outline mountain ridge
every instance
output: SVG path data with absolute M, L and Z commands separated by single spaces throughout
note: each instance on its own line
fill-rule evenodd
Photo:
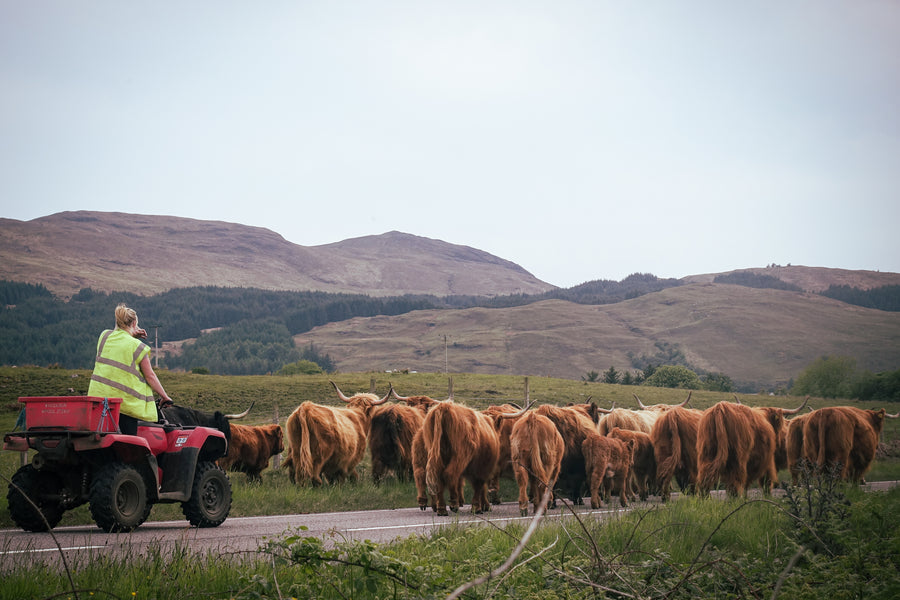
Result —
M 865 289 L 900 284 L 900 274 L 790 265 L 772 266 L 687 276 L 662 289 L 610 304 L 580 304 L 569 300 L 545 299 L 516 307 L 420 310 L 398 316 L 360 317 L 325 325 L 293 337 L 299 348 L 313 344 L 343 371 L 409 370 L 542 375 L 572 378 L 611 367 L 629 371 L 637 358 L 652 357 L 663 348 L 677 349 L 690 365 L 707 372 L 721 372 L 738 381 L 783 385 L 822 354 L 854 357 L 862 368 L 875 371 L 896 369 L 900 363 L 900 313 L 858 307 L 814 294 L 836 284 Z M 395 231 L 311 247 L 294 245 L 269 229 L 178 217 L 73 211 L 25 222 L 0 218 L 0 279 L 45 285 L 54 295 L 70 297 L 82 288 L 152 295 L 176 287 L 210 286 L 303 291 L 312 290 L 381 296 L 409 294 L 496 296 L 566 291 L 536 279 L 519 265 L 476 249 Z M 717 276 L 738 273 L 762 274 L 797 286 L 805 291 L 762 289 L 716 282 Z M 607 282 L 595 280 L 597 290 Z
M 56 294 L 67 298 L 86 286 L 99 291 L 128 291 L 148 296 L 176 287 L 207 285 L 291 291 L 316 291 L 389 296 L 409 294 L 458 295 L 497 295 L 540 293 L 554 288 L 513 263 L 472 248 L 398 232 L 347 240 L 319 246 L 300 246 L 267 229 L 217 221 L 204 221 L 179 217 L 81 211 L 68 211 L 29 221 L 0 219 L 0 277 L 10 280 L 42 284 Z

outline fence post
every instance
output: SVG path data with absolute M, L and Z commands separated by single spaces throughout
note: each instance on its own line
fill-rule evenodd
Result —
M 370 378 L 370 388 L 369 392 L 374 394 L 375 392 L 376 394 L 376 381 L 374 376 Z
M 452 376 L 448 378 L 448 385 L 449 391 L 448 396 L 451 400 L 453 397 L 453 380 Z
M 526 376 L 524 379 L 524 397 L 526 407 L 528 405 L 530 401 L 529 378 Z

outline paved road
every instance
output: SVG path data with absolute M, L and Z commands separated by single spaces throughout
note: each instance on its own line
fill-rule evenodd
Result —
M 255 551 L 269 539 L 280 539 L 288 532 L 339 540 L 368 540 L 386 542 L 413 535 L 427 535 L 436 528 L 449 525 L 482 525 L 488 522 L 501 527 L 512 522 L 528 523 L 532 517 L 520 517 L 517 503 L 505 503 L 496 507 L 487 515 L 473 515 L 465 509 L 448 517 L 438 517 L 430 510 L 422 511 L 417 508 L 258 517 L 228 518 L 220 527 L 204 529 L 189 527 L 186 521 L 147 522 L 133 532 L 126 534 L 107 534 L 95 526 L 75 526 L 55 528 L 52 533 L 30 533 L 15 529 L 0 530 L 0 572 L 22 562 L 16 559 L 27 555 L 33 560 L 57 561 L 60 547 L 67 555 L 119 553 L 129 549 L 143 549 L 152 544 L 171 549 L 178 544 L 199 553 L 210 551 L 221 553 Z M 597 518 L 622 510 L 617 508 L 593 510 L 579 506 L 576 512 Z M 548 518 L 559 519 L 561 514 L 571 515 L 569 508 L 550 510 Z M 303 525 L 307 530 L 297 531 Z
M 513 502 L 495 506 L 488 515 L 473 515 L 465 510 L 447 517 L 438 517 L 431 510 L 421 511 L 417 508 L 258 517 L 229 518 L 218 528 L 200 529 L 189 527 L 185 521 L 147 522 L 130 534 L 108 534 L 93 526 L 73 526 L 54 529 L 52 533 L 29 533 L 16 529 L 0 530 L 0 572 L 28 562 L 43 560 L 50 562 L 58 561 L 60 547 L 69 557 L 114 554 L 136 549 L 141 550 L 151 545 L 169 549 L 179 545 L 198 553 L 213 552 L 220 554 L 226 553 L 255 551 L 268 540 L 280 539 L 288 532 L 321 537 L 327 540 L 368 540 L 386 542 L 413 535 L 428 535 L 436 528 L 449 525 L 482 525 L 489 522 L 500 527 L 513 522 L 527 523 L 532 517 L 520 517 L 517 504 Z M 600 518 L 623 510 L 614 505 L 609 508 L 594 510 L 584 506 L 574 507 L 578 515 Z M 562 516 L 571 516 L 573 507 L 567 504 L 564 508 L 549 511 L 547 518 L 558 519 Z M 871 483 L 867 489 L 886 489 L 900 483 L 895 481 Z M 639 503 L 635 506 L 647 506 L 656 503 L 652 500 L 648 503 Z M 297 531 L 302 525 L 309 529 L 301 532 Z

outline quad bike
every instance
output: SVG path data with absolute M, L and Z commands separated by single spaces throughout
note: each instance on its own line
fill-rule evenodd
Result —
M 153 504 L 179 502 L 190 524 L 197 527 L 215 527 L 224 522 L 231 508 L 231 484 L 226 474 L 214 461 L 226 453 L 227 444 L 223 433 L 217 429 L 138 421 L 137 436 L 119 433 L 118 422 L 120 399 L 89 397 L 23 397 L 18 400 L 25 404 L 26 431 L 4 434 L 4 450 L 35 451 L 31 463 L 20 468 L 12 477 L 8 492 L 8 507 L 13 521 L 25 531 L 48 531 L 59 523 L 65 510 L 87 503 L 95 523 L 106 532 L 129 532 L 146 521 Z

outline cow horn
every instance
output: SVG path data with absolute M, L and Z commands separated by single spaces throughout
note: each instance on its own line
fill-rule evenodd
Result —
M 692 393 L 692 390 L 690 390 L 686 399 L 680 404 L 675 406 L 685 407 L 690 401 Z
M 233 414 L 227 414 L 223 416 L 229 420 L 241 419 L 247 416 L 250 411 L 253 407 L 256 401 L 253 401 L 247 409 L 241 413 Z
M 410 397 L 399 396 L 394 389 L 391 382 L 390 387 L 389 395 L 391 396 L 395 399 L 399 401 L 408 401 Z
M 739 405 L 743 403 L 741 401 L 736 394 L 733 394 L 734 399 L 735 403 L 739 404 Z
M 385 396 L 376 401 L 373 401 L 372 404 L 374 406 L 380 405 L 385 403 L 390 397 L 391 396 L 391 392 L 389 391 Z
M 885 413 L 885 417 L 888 418 L 900 418 L 900 412 L 899 412 L 895 414 L 893 414 Z
M 810 397 L 807 395 L 804 401 L 800 406 L 795 409 L 782 409 L 783 414 L 795 414 L 797 413 L 806 406 L 808 402 Z
M 524 408 L 512 413 L 499 413 L 497 416 L 501 419 L 509 419 L 521 417 L 523 415 L 527 412 L 532 404 L 530 400 Z
M 336 384 L 335 382 L 331 381 L 330 382 L 334 388 L 339 398 L 345 402 L 349 402 L 350 398 L 343 394 Z
M 609 409 L 605 409 L 598 406 L 597 408 L 598 412 L 605 414 L 608 414 L 612 412 L 615 408 L 615 402 L 613 402 L 611 408 Z
M 644 405 L 640 399 L 637 395 L 633 393 L 633 396 L 637 401 L 641 409 L 647 409 L 648 407 Z

